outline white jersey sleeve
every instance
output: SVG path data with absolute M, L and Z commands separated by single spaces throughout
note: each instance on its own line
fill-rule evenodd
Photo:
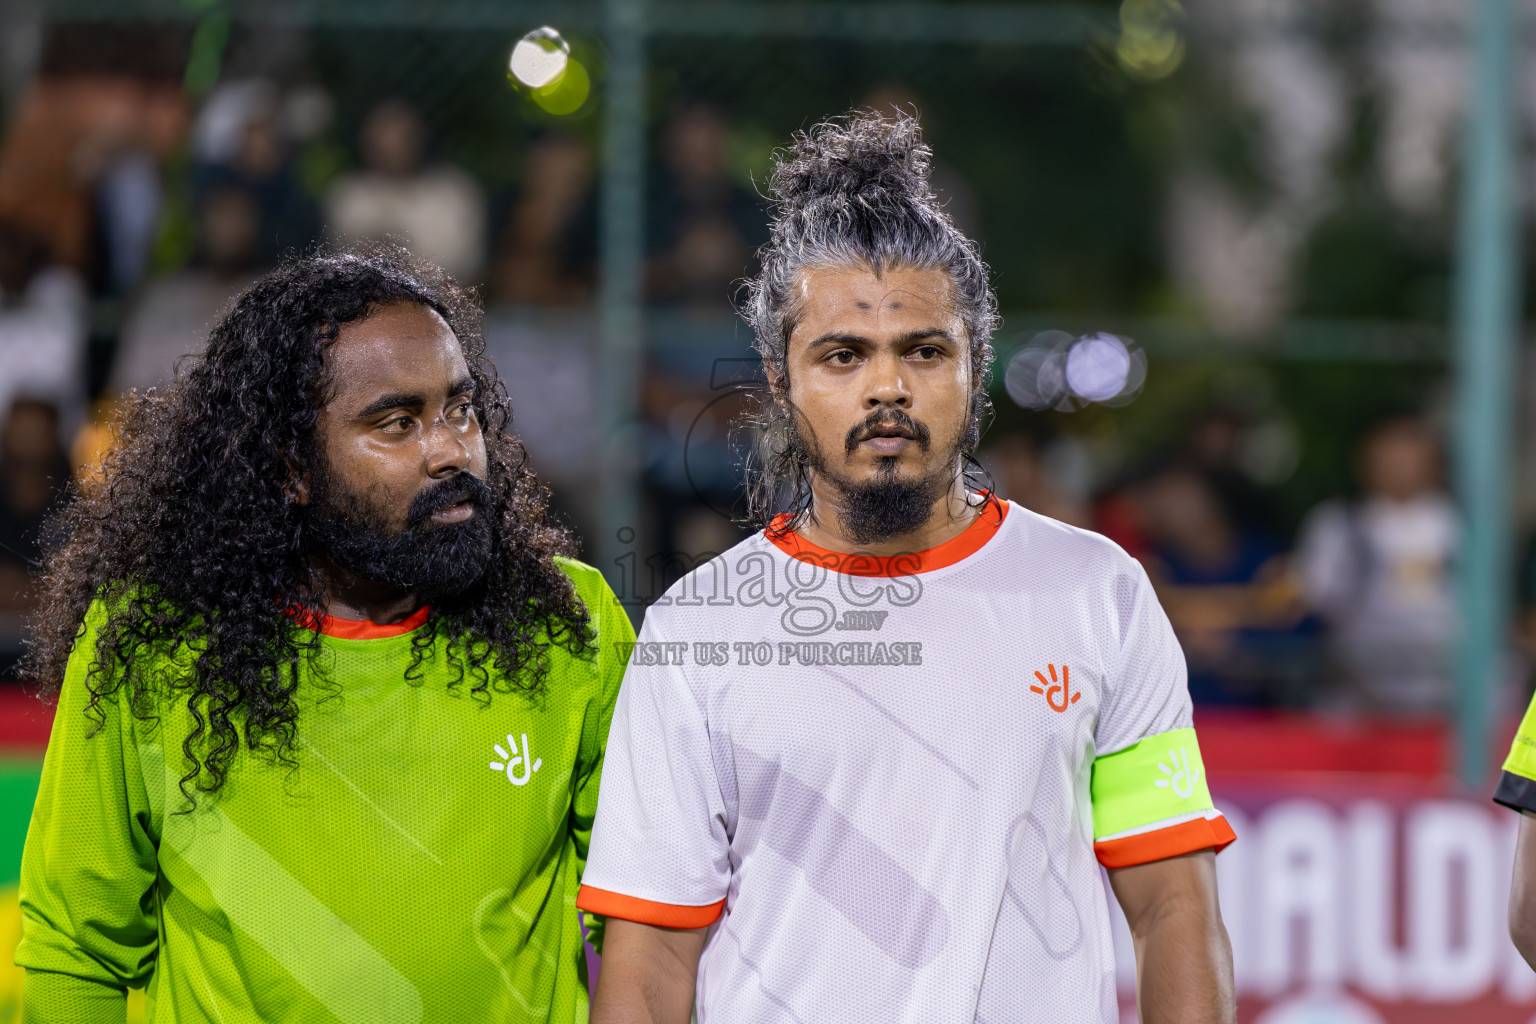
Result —
M 1192 726 L 1192 707 L 1188 691 L 1186 666 L 1182 650 L 1144 568 L 1132 558 L 1124 555 L 1123 564 L 1113 578 L 1111 599 L 1119 627 L 1119 650 L 1112 655 L 1114 668 L 1108 674 L 1095 740 L 1098 755 L 1113 753 L 1153 735 Z
M 1125 555 L 1123 565 L 1113 576 L 1110 596 L 1119 625 L 1119 650 L 1111 653 L 1095 743 L 1096 752 L 1091 785 L 1096 856 L 1107 867 L 1131 866 L 1208 848 L 1221 850 L 1236 837 L 1223 817 L 1213 806 L 1195 734 L 1183 652 L 1143 567 Z
M 701 689 L 695 689 L 686 675 L 686 644 L 662 641 L 664 609 L 651 609 L 630 658 L 613 717 L 589 855 L 577 906 L 591 913 L 666 927 L 695 928 L 710 924 L 721 914 L 731 873 L 725 809 L 716 777 Z

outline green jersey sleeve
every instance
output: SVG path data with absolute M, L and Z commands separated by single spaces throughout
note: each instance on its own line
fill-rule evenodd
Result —
M 1501 776 L 1493 797 L 1495 802 L 1515 810 L 1536 813 L 1536 698 L 1533 699 L 1522 720 L 1502 768 Z
M 23 932 L 15 963 L 27 970 L 23 1016 L 30 1024 L 122 1022 L 126 1012 L 126 988 L 144 985 L 152 974 L 158 942 L 156 825 L 140 767 L 134 720 L 121 693 L 99 701 L 100 720 L 87 714 L 87 672 L 95 656 L 99 606 L 94 608 L 69 660 L 24 850 L 20 883 Z
M 635 633 L 628 615 L 598 570 L 582 563 L 560 558 L 558 563 L 571 576 L 590 615 L 595 634 L 600 691 L 584 723 L 571 827 L 579 871 L 584 871 L 590 842 L 609 730 L 628 655 L 634 644 Z M 605 919 L 583 912 L 583 918 L 592 947 L 601 951 Z

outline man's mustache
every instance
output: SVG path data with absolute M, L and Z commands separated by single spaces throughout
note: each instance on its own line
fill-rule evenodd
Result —
M 461 473 L 428 487 L 413 499 L 408 515 L 407 528 L 414 528 L 428 521 L 435 513 L 469 501 L 478 513 L 488 508 L 491 495 L 489 487 L 477 477 L 468 473 Z
M 931 433 L 927 427 L 899 409 L 877 409 L 849 431 L 845 440 L 845 453 L 852 456 L 859 444 L 868 439 L 876 430 L 895 428 L 902 430 L 918 443 L 925 452 L 930 448 Z

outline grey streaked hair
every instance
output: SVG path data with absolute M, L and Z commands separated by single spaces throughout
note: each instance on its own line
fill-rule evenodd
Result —
M 867 268 L 879 274 L 891 269 L 944 270 L 952 284 L 952 303 L 967 332 L 972 374 L 971 420 L 962 450 L 968 464 L 980 437 L 983 418 L 990 407 L 984 381 L 995 354 L 990 340 L 999 323 L 996 300 L 978 245 L 959 230 L 929 188 L 932 154 L 915 115 L 884 116 L 872 110 L 857 110 L 794 135 L 789 146 L 778 153 L 769 184 L 772 218 L 770 239 L 759 252 L 760 272 L 746 283 L 743 314 L 754 330 L 754 343 L 770 379 L 783 385 L 779 400 L 765 398 L 754 424 L 762 433 L 749 474 L 749 515 L 762 526 L 780 511 L 798 518 L 809 506 L 809 458 L 788 406 L 787 349 L 798 315 L 792 296 L 801 274 L 807 269 L 850 266 Z

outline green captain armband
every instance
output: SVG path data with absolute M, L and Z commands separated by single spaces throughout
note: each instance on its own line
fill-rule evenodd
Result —
M 1214 809 L 1194 729 L 1186 728 L 1155 735 L 1117 752 L 1094 759 L 1090 785 L 1095 841 L 1127 833 L 1167 819 L 1192 816 Z

